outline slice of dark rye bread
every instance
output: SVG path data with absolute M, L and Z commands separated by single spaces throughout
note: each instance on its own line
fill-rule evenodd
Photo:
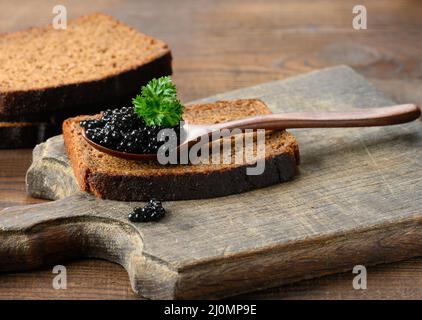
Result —
M 298 144 L 293 136 L 286 131 L 266 131 L 265 160 L 265 169 L 262 175 L 246 175 L 246 164 L 221 164 L 173 165 L 163 166 L 154 161 L 146 162 L 122 159 L 102 153 L 87 144 L 81 135 L 80 121 L 96 116 L 81 116 L 66 120 L 63 124 L 63 133 L 65 144 L 77 182 L 83 191 L 93 192 L 97 196 L 102 198 L 125 201 L 146 201 L 153 197 L 162 200 L 183 200 L 216 197 L 233 194 L 271 185 L 291 179 L 295 175 L 299 158 Z M 262 101 L 255 99 L 220 101 L 215 103 L 191 105 L 185 108 L 184 119 L 189 123 L 215 123 L 243 118 L 255 115 L 272 113 Z
M 81 114 L 96 113 L 107 108 L 114 108 L 117 106 L 131 105 L 131 100 L 135 95 L 130 95 L 126 97 L 117 97 L 109 101 L 106 105 L 102 104 L 96 105 L 80 106 L 53 112 L 26 115 L 12 116 L 6 116 L 0 115 L 0 149 L 31 148 L 40 143 L 55 135 L 61 134 L 63 121 L 68 118 Z
M 152 78 L 171 74 L 171 51 L 165 43 L 144 34 L 106 15 L 97 13 L 69 21 L 67 29 L 56 30 L 51 26 L 35 28 L 0 36 L 0 116 L 14 116 L 38 113 L 75 107 L 75 106 L 107 103 L 111 98 L 135 93 Z
M 41 143 L 54 134 L 55 130 L 50 124 L 41 122 L 0 122 L 0 149 L 30 148 L 37 144 Z

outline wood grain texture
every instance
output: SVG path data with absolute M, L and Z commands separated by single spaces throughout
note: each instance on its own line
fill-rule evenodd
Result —
M 70 9 L 68 14 L 72 17 L 94 11 L 104 11 L 115 16 L 145 32 L 169 42 L 175 54 L 174 76 L 183 100 L 187 101 L 220 92 L 252 85 L 262 82 L 279 79 L 317 68 L 343 63 L 353 66 L 358 72 L 364 75 L 390 96 L 401 102 L 415 102 L 422 106 L 421 85 L 421 65 L 422 43 L 420 39 L 422 4 L 416 1 L 365 1 L 369 15 L 369 30 L 355 31 L 351 28 L 351 9 L 356 3 L 352 1 L 289 1 L 241 2 L 228 0 L 220 1 L 128 1 L 97 1 L 60 1 Z M 351 288 L 351 273 L 314 280 L 272 291 L 269 296 L 273 298 L 414 298 L 421 298 L 420 285 L 422 260 L 416 259 L 408 262 L 387 266 L 371 268 L 369 274 L 369 286 L 367 292 L 357 292 Z M 96 281 L 103 278 L 101 272 L 108 269 L 110 278 L 127 279 L 124 271 L 105 262 L 83 262 L 74 263 L 66 262 L 76 286 L 64 292 L 58 292 L 51 287 L 51 270 L 0 276 L 0 297 L 65 297 L 69 298 L 88 297 L 127 298 L 126 291 L 120 291 L 122 283 Z M 0 154 L 0 207 L 38 202 L 39 200 L 26 196 L 24 184 L 24 174 L 30 163 L 31 150 L 2 150 Z M 6 32 L 51 22 L 51 11 L 56 1 L 20 1 L 18 5 L 13 2 L 2 0 L 0 4 L 0 32 Z M 269 297 L 265 292 L 252 297 Z
M 127 221 L 127 215 L 136 204 L 97 199 L 90 195 L 77 193 L 71 187 L 66 194 L 60 193 L 55 198 L 66 196 L 62 200 L 34 206 L 8 208 L 0 217 L 0 252 L 1 270 L 10 271 L 19 268 L 34 268 L 46 263 L 54 263 L 66 258 L 92 257 L 106 259 L 121 264 L 128 272 L 134 291 L 148 298 L 220 298 L 350 269 L 357 264 L 369 265 L 400 260 L 421 254 L 422 248 L 418 241 L 422 233 L 422 189 L 417 187 L 422 181 L 421 171 L 422 133 L 420 122 L 415 122 L 399 126 L 338 129 L 307 129 L 295 131 L 303 151 L 299 177 L 287 183 L 237 195 L 208 200 L 165 202 L 170 214 L 159 223 L 134 224 Z M 374 107 L 393 103 L 348 67 L 339 67 L 207 98 L 206 101 L 242 97 L 261 98 L 276 112 L 297 110 L 299 101 L 302 110 L 346 110 L 364 105 Z M 42 184 L 51 195 L 69 171 L 65 169 L 56 181 L 50 179 L 55 175 L 47 174 L 49 184 Z M 35 158 L 33 163 L 51 161 L 52 155 L 47 154 L 40 159 Z M 37 174 L 42 176 L 49 169 L 47 165 Z M 66 157 L 62 153 L 60 162 Z

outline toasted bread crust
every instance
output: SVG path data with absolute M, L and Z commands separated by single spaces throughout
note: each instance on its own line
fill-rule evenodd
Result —
M 89 192 L 88 178 L 89 174 L 89 170 L 87 166 L 79 157 L 80 156 L 77 151 L 76 145 L 77 141 L 74 137 L 74 132 L 71 125 L 73 119 L 68 119 L 63 122 L 63 134 L 64 142 L 67 152 L 70 161 L 73 169 L 74 174 L 78 184 L 80 187 L 81 191 L 85 191 Z
M 72 84 L 56 87 L 35 90 L 8 92 L 0 93 L 0 114 L 7 116 L 15 116 L 23 114 L 31 114 L 70 108 L 74 106 L 94 104 L 106 104 L 106 102 L 116 96 L 125 96 L 130 94 L 134 95 L 138 91 L 140 86 L 145 85 L 150 79 L 172 74 L 172 69 L 171 65 L 172 57 L 170 52 L 169 52 L 155 60 L 131 70 L 96 81 Z
M 240 193 L 286 181 L 292 179 L 296 172 L 296 160 L 294 156 L 288 153 L 284 153 L 267 159 L 264 174 L 255 176 L 248 176 L 246 173 L 246 166 L 241 166 L 228 170 L 217 170 L 201 174 L 196 173 L 194 174 L 159 176 L 153 176 L 149 177 L 141 176 L 112 176 L 101 173 L 93 173 L 91 175 L 86 167 L 83 173 L 87 178 L 88 185 L 86 191 L 91 191 L 98 197 L 108 199 L 124 201 L 147 201 L 152 198 L 169 201 L 174 200 L 185 200 L 202 199 L 223 196 Z M 130 192 L 122 192 L 122 186 Z M 176 186 L 184 186 L 183 189 Z
M 247 165 L 218 165 L 178 167 L 160 167 L 157 171 L 158 164 L 154 165 L 137 162 L 125 162 L 129 165 L 134 167 L 139 166 L 140 170 L 131 172 L 125 168 L 112 168 L 106 171 L 93 165 L 89 157 L 111 157 L 99 153 L 84 141 L 80 134 L 81 130 L 78 123 L 87 116 L 67 119 L 63 125 L 63 134 L 66 147 L 77 182 L 82 190 L 94 193 L 98 197 L 109 199 L 125 201 L 146 201 L 152 197 L 164 200 L 183 200 L 215 197 L 229 195 L 267 186 L 292 179 L 296 172 L 299 159 L 299 149 L 296 141 L 290 133 L 283 131 L 273 135 L 265 144 L 283 144 L 265 156 L 265 172 L 260 175 L 246 175 Z M 212 110 L 212 104 L 195 105 L 186 109 L 185 115 L 193 114 L 197 123 L 202 121 L 198 117 L 201 111 L 205 112 Z M 268 114 L 269 110 L 260 100 L 253 99 L 249 100 L 238 100 L 256 105 L 261 103 L 265 108 L 258 106 L 256 112 Z M 221 114 L 215 119 L 230 119 L 230 114 Z M 223 102 L 215 103 L 215 106 L 231 102 Z M 249 115 L 245 109 L 243 113 L 245 117 Z M 215 113 L 218 114 L 219 108 L 215 107 Z

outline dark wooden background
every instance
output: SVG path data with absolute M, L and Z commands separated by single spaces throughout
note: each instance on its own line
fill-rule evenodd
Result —
M 349 64 L 388 95 L 401 102 L 415 102 L 422 106 L 422 2 L 415 0 L 388 1 L 384 0 L 360 1 L 368 10 L 368 29 L 356 31 L 352 27 L 352 9 L 357 1 L 294 1 L 221 0 L 217 1 L 194 0 L 184 1 L 137 1 L 100 0 L 94 1 L 60 1 L 67 7 L 69 16 L 74 17 L 94 11 L 109 13 L 144 32 L 166 41 L 172 49 L 174 57 L 174 78 L 183 101 L 189 101 L 213 94 L 286 77 L 337 64 Z M 68 290 L 54 290 L 52 286 L 52 266 L 33 272 L 0 275 L 0 298 L 34 298 L 137 299 L 130 289 L 127 274 L 120 266 L 101 260 L 63 262 L 68 271 Z M 382 299 L 422 299 L 422 257 L 404 262 L 368 268 L 368 289 L 356 291 L 352 287 L 353 273 L 333 275 L 244 296 L 248 298 L 351 299 L 373 298 Z M 0 208 L 41 201 L 26 196 L 24 188 L 24 175 L 31 161 L 31 150 L 0 150 Z M 50 23 L 53 16 L 52 9 L 58 1 L 18 1 L 0 0 L 0 32 L 8 32 L 36 25 Z

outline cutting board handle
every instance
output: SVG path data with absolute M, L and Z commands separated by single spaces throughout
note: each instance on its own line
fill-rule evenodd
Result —
M 78 258 L 98 258 L 120 264 L 128 273 L 132 288 L 136 292 L 147 294 L 153 290 L 157 296 L 168 299 L 168 292 L 154 283 L 166 280 L 176 279 L 177 274 L 156 262 L 149 259 L 143 254 L 143 241 L 141 235 L 127 219 L 125 214 L 123 219 L 111 217 L 107 218 L 94 215 L 92 211 L 103 212 L 106 208 L 110 210 L 109 204 L 99 201 L 88 195 L 74 195 L 63 199 L 51 202 L 33 205 L 11 207 L 0 211 L 0 272 L 21 271 L 34 269 L 46 265 L 52 266 L 56 263 Z M 129 204 L 123 203 L 119 211 L 131 210 Z

